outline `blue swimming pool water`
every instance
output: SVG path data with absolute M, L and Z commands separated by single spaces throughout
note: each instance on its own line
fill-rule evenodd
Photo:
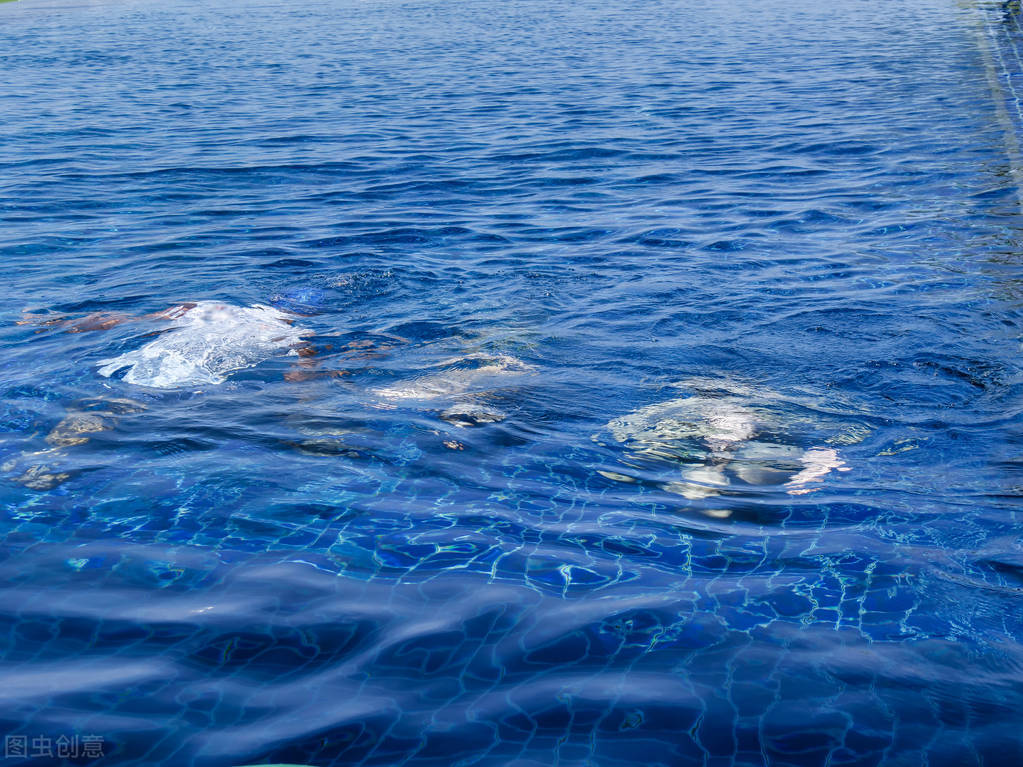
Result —
M 283 762 L 317 765 L 711 765 L 1003 765 L 1023 762 L 1023 539 L 1020 522 L 1023 411 L 1017 86 L 1022 38 L 1014 5 L 943 0 L 578 1 L 320 0 L 298 3 L 25 0 L 0 6 L 0 277 L 0 533 L 0 722 L 9 764 L 223 765 Z M 184 301 L 273 302 L 319 311 L 298 319 L 316 356 L 274 355 L 213 385 L 154 390 L 98 375 L 99 361 L 141 348 L 163 330 L 158 319 L 77 334 L 45 321 L 103 312 L 144 315 Z M 802 484 L 793 480 L 813 449 L 831 466 Z M 754 417 L 756 438 L 715 438 L 698 430 L 740 431 Z

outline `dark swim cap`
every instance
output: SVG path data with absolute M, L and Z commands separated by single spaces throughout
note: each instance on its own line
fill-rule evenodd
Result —
M 298 288 L 277 294 L 270 299 L 270 304 L 276 308 L 295 314 L 309 316 L 322 313 L 328 305 L 328 295 L 325 291 L 315 288 Z

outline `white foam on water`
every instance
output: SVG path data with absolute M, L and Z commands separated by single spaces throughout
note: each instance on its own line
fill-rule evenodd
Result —
M 833 470 L 842 471 L 850 471 L 835 449 L 831 448 L 815 447 L 804 452 L 802 456 L 803 469 L 786 484 L 787 492 L 794 495 L 805 494 L 813 491 L 805 485 L 821 480 Z
M 156 388 L 175 388 L 222 383 L 231 372 L 251 367 L 274 356 L 296 352 L 294 347 L 313 331 L 291 325 L 292 315 L 264 305 L 242 307 L 216 302 L 200 302 L 188 311 L 168 312 L 172 328 L 138 349 L 100 362 L 99 374 L 108 377 L 127 366 L 123 380 L 131 384 Z

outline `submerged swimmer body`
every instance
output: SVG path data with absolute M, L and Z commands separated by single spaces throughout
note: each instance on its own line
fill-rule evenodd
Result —
M 88 443 L 94 435 L 113 429 L 121 418 L 144 412 L 147 407 L 139 401 L 120 397 L 107 398 L 101 397 L 80 400 L 70 405 L 61 421 L 55 425 L 45 437 L 46 448 L 26 451 L 5 461 L 0 467 L 0 471 L 13 474 L 11 480 L 33 490 L 50 490 L 82 471 L 82 466 L 70 456 L 77 447 Z
M 126 368 L 123 379 L 128 384 L 166 389 L 222 383 L 230 373 L 254 366 L 274 356 L 291 355 L 307 358 L 314 352 L 303 340 L 313 332 L 293 324 L 302 316 L 289 308 L 258 304 L 248 308 L 216 301 L 202 301 L 178 304 L 162 312 L 136 317 L 121 314 L 99 313 L 75 320 L 49 319 L 29 315 L 21 322 L 63 327 L 69 332 L 107 330 L 129 321 L 158 321 L 170 326 L 158 332 L 155 338 L 139 348 L 99 362 L 99 374 L 108 377 Z M 304 378 L 304 371 L 288 377 L 292 380 Z
M 780 486 L 792 496 L 815 491 L 813 486 L 833 471 L 848 471 L 836 448 L 823 444 L 804 449 L 793 443 L 804 441 L 798 436 L 811 426 L 784 415 L 775 408 L 754 404 L 773 400 L 769 393 L 720 382 L 690 381 L 680 386 L 691 391 L 691 395 L 646 406 L 609 422 L 606 428 L 612 438 L 626 448 L 625 465 L 649 471 L 651 465 L 673 465 L 678 473 L 659 484 L 664 490 L 696 500 L 726 492 L 734 477 L 747 485 Z M 633 477 L 617 472 L 601 471 L 602 476 L 621 481 L 635 481 Z
M 535 370 L 532 366 L 507 354 L 471 353 L 441 361 L 430 366 L 439 369 L 415 380 L 398 385 L 376 388 L 373 393 L 385 401 L 394 402 L 417 403 L 427 409 L 437 409 L 442 419 L 457 426 L 479 426 L 504 420 L 506 415 L 487 400 Z
M 19 323 L 76 333 L 107 330 L 129 322 L 149 322 L 149 340 L 137 349 L 99 362 L 99 374 L 108 377 L 123 370 L 125 383 L 156 389 L 170 389 L 222 383 L 231 372 L 254 366 L 274 356 L 295 355 L 296 363 L 285 375 L 286 381 L 303 380 L 319 375 L 341 375 L 344 371 L 317 371 L 314 351 L 304 340 L 313 332 L 295 325 L 302 318 L 316 312 L 306 304 L 279 305 L 275 298 L 274 306 L 258 305 L 243 307 L 212 301 L 182 303 L 160 312 L 137 316 L 118 313 L 96 313 L 74 319 L 54 314 L 25 314 Z M 69 404 L 65 417 L 45 436 L 45 446 L 23 452 L 0 463 L 0 472 L 11 475 L 9 479 L 32 490 L 49 491 L 82 471 L 82 457 L 75 453 L 96 434 L 114 429 L 120 418 L 146 410 L 143 404 L 132 399 L 103 397 Z M 365 345 L 371 342 L 361 342 L 359 351 L 366 353 Z

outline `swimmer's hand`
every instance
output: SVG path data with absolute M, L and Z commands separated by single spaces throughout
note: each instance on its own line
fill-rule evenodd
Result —
M 189 311 L 198 305 L 193 302 L 189 302 L 173 306 L 163 311 L 146 315 L 141 319 L 161 319 L 176 320 L 183 316 Z
M 25 311 L 22 314 L 22 319 L 15 321 L 15 325 L 33 325 L 42 327 L 46 327 L 58 325 L 66 321 L 65 315 L 43 314 L 38 314 Z

